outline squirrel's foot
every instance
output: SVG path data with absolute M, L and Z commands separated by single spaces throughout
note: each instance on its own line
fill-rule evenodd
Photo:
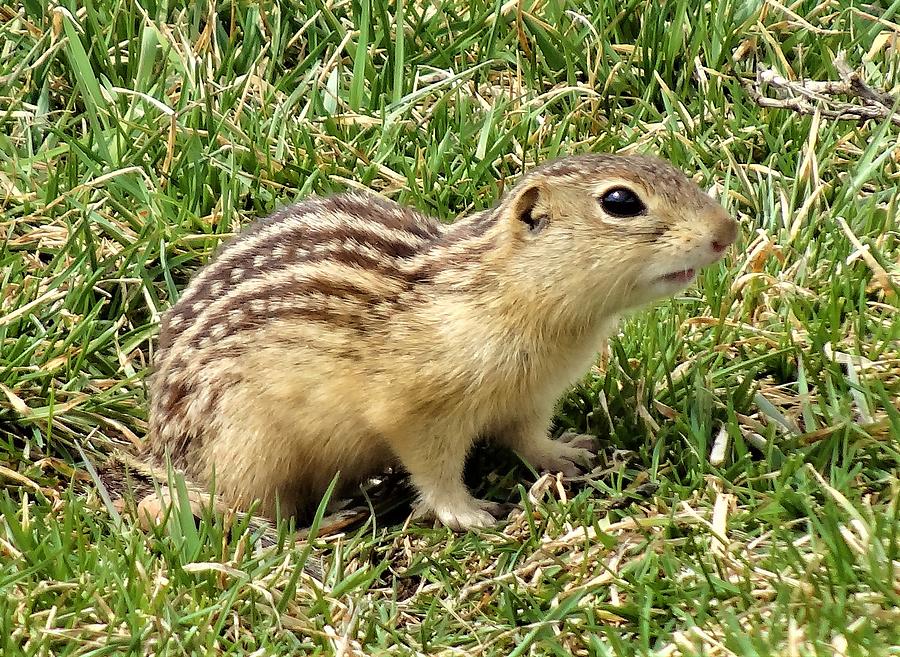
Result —
M 154 493 L 149 494 L 140 500 L 137 505 L 137 517 L 139 525 L 144 531 L 148 531 L 151 527 L 160 525 L 165 520 L 167 512 L 173 502 L 173 497 L 168 487 L 163 486 L 158 494 Z M 211 500 L 209 495 L 190 490 L 188 494 L 188 502 L 192 515 L 196 518 L 202 518 L 203 508 L 208 508 Z
M 568 431 L 556 440 L 544 438 L 522 446 L 518 450 L 521 456 L 536 469 L 551 472 L 560 472 L 566 477 L 574 477 L 580 475 L 583 468 L 589 468 L 596 455 L 594 450 L 595 438 L 589 435 Z
M 483 527 L 495 525 L 498 519 L 504 519 L 510 512 L 512 505 L 504 504 L 477 499 L 468 495 L 466 499 L 458 499 L 452 503 L 446 499 L 436 503 L 430 503 L 420 502 L 414 512 L 414 517 L 427 517 L 436 519 L 443 525 L 454 531 L 462 532 Z

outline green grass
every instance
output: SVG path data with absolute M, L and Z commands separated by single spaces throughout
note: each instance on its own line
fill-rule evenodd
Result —
M 839 79 L 833 63 L 840 50 L 869 85 L 898 95 L 900 1 L 874 8 L 858 3 L 608 0 L 510 3 L 202 2 L 29 0 L 0 7 L 0 650 L 5 655 L 241 655 L 427 653 L 482 655 L 900 655 L 900 315 L 898 308 L 900 129 L 888 122 L 830 121 L 757 106 L 743 87 L 759 64 L 792 78 Z M 381 520 L 307 543 L 256 550 L 253 535 L 214 517 L 196 526 L 176 512 L 168 531 L 141 533 L 128 517 L 119 525 L 90 485 L 77 445 L 96 460 L 116 444 L 139 440 L 146 428 L 145 379 L 159 315 L 224 237 L 260 214 L 307 195 L 364 186 L 447 219 L 491 204 L 526 166 L 560 153 L 624 150 L 659 153 L 715 190 L 743 226 L 740 242 L 722 266 L 712 268 L 682 297 L 630 319 L 591 373 L 560 405 L 557 424 L 600 435 L 602 475 L 568 490 L 534 477 L 506 457 L 479 450 L 472 477 L 482 495 L 526 505 L 507 526 L 475 535 Z M 308 558 L 324 560 L 321 584 L 300 573 Z

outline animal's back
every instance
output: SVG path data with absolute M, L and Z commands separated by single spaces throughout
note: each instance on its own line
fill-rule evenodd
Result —
M 158 464 L 168 456 L 175 466 L 203 481 L 213 475 L 214 464 L 221 464 L 215 474 L 218 489 L 236 503 L 250 502 L 228 492 L 231 480 L 249 482 L 269 513 L 275 491 L 284 499 L 287 484 L 299 499 L 323 486 L 315 474 L 329 477 L 346 450 L 359 448 L 352 440 L 315 450 L 298 448 L 296 433 L 328 440 L 348 430 L 335 402 L 348 386 L 365 387 L 367 377 L 356 365 L 369 344 L 385 334 L 398 306 L 405 303 L 428 272 L 421 265 L 421 257 L 445 231 L 439 221 L 374 195 L 348 194 L 304 201 L 256 222 L 223 247 L 214 259 L 193 278 L 180 299 L 163 318 L 151 390 L 150 429 L 146 448 Z M 302 472 L 307 481 L 296 483 L 270 480 L 275 472 L 284 472 L 287 480 Z M 359 433 L 359 418 L 348 419 L 357 425 L 353 430 Z
M 375 272 L 389 278 L 397 278 L 403 270 L 403 261 L 412 259 L 426 246 L 440 236 L 444 227 L 436 220 L 377 196 L 353 193 L 327 198 L 315 198 L 285 208 L 252 224 L 222 248 L 212 261 L 193 278 L 179 300 L 162 320 L 158 358 L 163 362 L 174 346 L 195 348 L 211 337 L 218 339 L 265 323 L 264 302 L 319 294 L 319 300 L 329 296 L 347 296 L 353 294 L 354 275 Z M 181 340 L 186 331 L 194 337 L 188 342 Z M 346 270 L 343 277 L 333 277 L 342 268 Z

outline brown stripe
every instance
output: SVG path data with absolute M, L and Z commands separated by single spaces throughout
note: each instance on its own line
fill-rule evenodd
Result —
M 172 312 L 171 308 L 161 316 L 159 336 L 157 348 L 159 353 L 166 350 L 171 346 L 174 337 L 169 325 L 169 318 Z
M 199 470 L 199 464 L 187 458 L 202 444 L 204 436 L 196 430 L 196 418 L 210 417 L 216 413 L 220 402 L 216 396 L 210 396 L 202 407 L 198 407 L 199 395 L 207 386 L 193 376 L 213 361 L 221 361 L 221 354 L 215 354 L 217 358 L 209 359 L 209 363 L 199 364 L 194 352 L 191 356 L 191 371 L 168 370 L 166 378 L 154 390 L 152 402 L 154 407 L 150 419 L 149 441 L 145 444 L 149 452 L 157 457 L 158 464 L 163 465 L 166 449 L 171 456 L 173 465 L 189 472 Z M 242 376 L 232 371 L 217 373 L 215 385 L 221 389 L 229 389 L 241 383 Z M 189 412 L 188 405 L 193 405 Z
M 190 340 L 189 347 L 200 348 L 206 339 L 214 339 L 215 327 L 224 327 L 225 331 L 219 339 L 241 332 L 258 328 L 296 309 L 298 316 L 325 321 L 347 314 L 328 307 L 327 298 L 351 300 L 358 305 L 361 316 L 378 303 L 389 299 L 350 282 L 319 278 L 310 280 L 299 281 L 277 287 L 273 285 L 233 295 L 216 311 L 216 317 L 207 318 Z M 297 303 L 290 303 L 290 309 L 282 310 L 267 306 L 287 298 Z M 263 302 L 267 305 L 259 310 L 253 310 L 253 301 Z M 241 320 L 232 320 L 228 314 L 239 310 Z
M 217 268 L 215 261 L 210 265 L 214 269 L 224 268 L 223 274 L 230 274 L 238 268 L 250 272 L 240 278 L 245 280 L 288 264 L 324 259 L 314 248 L 319 245 L 335 241 L 343 243 L 352 242 L 371 247 L 389 257 L 405 259 L 415 256 L 419 249 L 415 246 L 348 225 L 339 227 L 321 226 L 300 226 L 289 231 L 276 233 L 254 244 L 239 261 L 219 260 L 221 267 Z M 277 246 L 283 246 L 286 254 L 279 258 L 271 253 Z M 253 264 L 253 260 L 260 256 L 266 260 L 259 268 Z M 212 281 L 204 281 L 201 289 L 208 290 Z M 219 276 L 218 280 L 229 280 L 224 276 Z
M 174 432 L 167 430 L 168 422 L 164 425 L 159 427 L 155 432 L 151 432 L 148 440 L 145 444 L 145 448 L 151 457 L 151 461 L 160 467 L 166 467 L 166 452 L 168 451 L 173 467 L 190 472 L 197 470 L 189 467 L 192 461 L 190 455 L 202 445 L 202 438 L 196 437 L 191 433 L 185 432 Z M 172 421 L 182 422 L 184 418 L 177 418 Z
M 349 251 L 340 251 L 318 259 L 354 266 L 365 271 L 376 271 L 399 285 L 397 294 L 391 297 L 380 296 L 358 286 L 328 279 L 318 278 L 285 287 L 271 287 L 248 291 L 230 300 L 216 312 L 216 317 L 206 320 L 205 325 L 189 342 L 189 348 L 196 349 L 208 338 L 212 339 L 215 326 L 222 325 L 226 327 L 223 337 L 259 328 L 274 320 L 290 317 L 318 323 L 347 325 L 348 312 L 327 307 L 327 297 L 334 297 L 359 303 L 357 324 L 369 324 L 380 319 L 373 315 L 377 305 L 381 303 L 392 306 L 400 296 L 432 283 L 439 274 L 468 267 L 495 249 L 495 242 L 491 240 L 471 247 L 451 260 L 439 257 L 424 260 L 421 265 L 412 270 L 401 270 L 361 253 Z M 164 322 L 159 343 L 160 359 L 165 357 L 164 350 L 168 351 L 183 331 L 191 327 L 200 315 L 192 310 L 193 303 L 201 300 L 195 296 L 191 303 L 181 310 L 176 307 L 184 324 L 176 331 L 168 329 L 168 317 Z M 281 299 L 286 296 L 294 297 L 297 303 L 290 308 L 254 312 L 251 308 L 251 301 Z M 228 320 L 228 313 L 240 309 L 242 318 L 237 324 Z M 394 305 L 393 312 L 400 309 Z
M 159 347 L 161 351 L 169 349 L 181 333 L 192 326 L 210 303 L 232 292 L 235 285 L 293 264 L 329 261 L 380 274 L 390 281 L 396 281 L 403 292 L 431 282 L 438 273 L 468 266 L 494 248 L 494 240 L 474 245 L 469 252 L 454 254 L 453 261 L 440 257 L 440 251 L 468 240 L 478 240 L 496 223 L 497 213 L 487 210 L 472 216 L 418 247 L 348 225 L 337 228 L 329 227 L 302 226 L 261 239 L 237 260 L 220 260 L 211 262 L 203 279 L 187 290 L 183 298 L 164 316 L 160 334 Z M 317 278 L 297 287 L 247 292 L 228 303 L 216 316 L 222 321 L 207 320 L 204 328 L 189 343 L 195 347 L 210 336 L 214 325 L 228 325 L 226 335 L 256 328 L 281 315 L 255 316 L 242 306 L 257 298 L 278 298 L 288 293 L 300 301 L 304 295 L 332 296 L 364 300 L 365 306 L 359 310 L 370 312 L 376 298 L 369 292 L 357 288 L 353 291 L 340 288 L 341 283 Z M 365 208 L 360 199 L 351 197 L 334 197 L 324 201 L 315 201 L 317 211 L 361 211 Z M 299 315 L 311 321 L 330 322 L 342 315 L 317 304 L 315 308 L 303 303 Z M 234 309 L 240 309 L 248 318 L 232 330 L 225 316 Z M 341 249 L 339 245 L 354 243 L 384 254 L 385 259 L 351 248 Z M 421 265 L 412 269 L 395 266 L 417 257 L 424 257 Z M 281 213 L 280 219 L 305 214 L 287 209 Z M 211 290 L 218 282 L 223 290 L 215 300 L 211 296 Z M 280 246 L 283 254 L 277 258 L 270 251 Z M 333 244 L 334 248 L 316 249 L 321 244 Z M 256 257 L 264 259 L 258 267 L 252 263 Z M 387 207 L 387 202 L 377 198 L 377 205 Z M 237 270 L 243 270 L 238 280 L 232 279 Z M 171 325 L 174 319 L 179 320 L 176 328 Z M 397 226 L 382 224 L 397 231 Z
M 157 465 L 165 465 L 165 457 L 168 452 L 174 466 L 183 467 L 187 460 L 188 454 L 199 446 L 199 437 L 195 437 L 187 429 L 189 419 L 187 409 L 195 390 L 195 385 L 191 382 L 169 379 L 166 384 L 157 389 L 149 439 L 145 445 L 149 453 L 154 456 Z
M 268 216 L 254 221 L 233 238 L 222 245 L 204 269 L 214 269 L 218 266 L 230 265 L 229 270 L 247 267 L 246 259 L 234 262 L 230 260 L 232 249 L 251 240 L 254 236 L 278 223 L 292 219 L 300 219 L 312 214 L 326 214 L 344 208 L 365 223 L 377 220 L 384 227 L 408 233 L 413 237 L 429 241 L 440 234 L 440 227 L 429 225 L 429 218 L 403 207 L 375 196 L 374 202 L 384 209 L 385 216 L 375 214 L 359 198 L 347 197 L 314 198 L 283 208 Z M 257 243 L 248 258 L 266 254 L 280 244 L 286 242 L 288 250 L 307 250 L 309 246 L 340 233 L 345 233 L 359 243 L 367 243 L 383 249 L 387 252 L 396 251 L 402 257 L 408 257 L 415 252 L 408 244 L 378 236 L 350 225 L 338 229 L 326 226 L 317 227 L 313 224 L 306 224 L 284 231 L 277 231 Z M 399 220 L 389 214 L 392 210 L 404 211 L 411 218 L 408 223 Z
M 441 238 L 427 246 L 426 251 L 433 251 L 471 239 L 476 239 L 486 234 L 498 221 L 498 214 L 493 211 L 485 211 L 472 216 L 450 226 Z
M 167 384 L 159 391 L 160 395 L 156 402 L 157 408 L 163 416 L 170 418 L 186 417 L 186 407 L 196 387 L 191 383 L 185 382 L 176 377 L 171 377 L 167 379 Z
M 392 257 L 411 258 L 420 250 L 415 246 L 350 225 L 337 228 L 327 226 L 317 227 L 313 224 L 298 226 L 286 231 L 278 231 L 258 241 L 248 253 L 242 255 L 241 260 L 232 260 L 230 253 L 234 247 L 245 243 L 263 230 L 279 222 L 315 214 L 338 211 L 359 218 L 362 223 L 376 221 L 383 227 L 400 232 L 405 232 L 427 244 L 443 234 L 443 228 L 437 220 L 375 195 L 362 198 L 357 195 L 343 195 L 322 199 L 316 198 L 283 208 L 269 216 L 255 221 L 222 247 L 197 277 L 200 281 L 197 287 L 185 290 L 184 296 L 193 299 L 206 297 L 212 284 L 217 280 L 228 282 L 236 269 L 244 270 L 241 281 L 288 263 L 312 260 L 308 253 L 316 244 L 336 239 L 367 245 Z M 284 245 L 285 255 L 280 258 L 272 257 L 271 250 Z M 253 259 L 262 255 L 267 261 L 263 267 L 258 268 L 253 265 Z M 407 219 L 403 220 L 393 215 L 400 211 Z M 383 211 L 373 213 L 373 205 Z
M 308 215 L 320 212 L 326 199 L 315 197 L 311 197 L 299 202 L 285 206 L 264 217 L 257 218 L 242 229 L 240 233 L 224 244 L 217 254 L 218 257 L 236 243 L 244 241 L 273 225 L 292 218 L 301 218 Z
M 374 194 L 361 195 L 357 194 L 330 196 L 325 202 L 324 210 L 332 209 L 354 217 L 363 222 L 376 221 L 387 228 L 408 232 L 421 240 L 430 240 L 439 236 L 442 231 L 440 224 L 434 219 L 418 212 L 413 209 L 393 202 Z M 394 213 L 400 213 L 399 217 Z
M 387 321 L 389 316 L 388 305 L 384 303 L 384 308 L 377 306 L 364 313 L 351 313 L 344 309 L 329 308 L 322 305 L 311 306 L 297 305 L 282 309 L 279 313 L 266 316 L 263 322 L 251 316 L 245 321 L 232 325 L 231 337 L 271 325 L 275 321 L 288 321 L 297 320 L 306 323 L 320 324 L 331 329 L 339 328 L 352 331 L 355 335 L 364 335 L 369 332 L 373 324 Z M 180 352 L 190 355 L 192 367 L 199 371 L 223 361 L 223 354 L 220 341 L 206 348 L 188 347 Z M 244 338 L 232 341 L 227 345 L 227 358 L 232 361 L 241 357 L 247 353 L 259 350 L 259 344 L 252 339 Z M 269 347 L 281 347 L 284 351 L 296 347 L 295 343 L 280 339 L 278 334 L 267 334 L 264 343 Z M 358 359 L 358 352 L 352 345 L 342 349 L 330 347 L 329 354 L 351 360 Z
M 414 293 L 432 283 L 438 274 L 450 272 L 470 265 L 495 248 L 492 241 L 474 246 L 452 261 L 437 258 L 426 261 L 414 270 L 404 272 L 396 269 L 387 269 L 387 279 L 398 284 L 389 294 L 382 294 L 350 282 L 319 277 L 277 287 L 273 286 L 247 291 L 228 299 L 226 304 L 216 310 L 215 318 L 207 318 L 204 324 L 188 343 L 189 349 L 200 349 L 206 339 L 214 340 L 261 328 L 277 320 L 296 319 L 365 331 L 367 326 L 388 321 L 391 316 L 403 310 L 420 297 Z M 329 305 L 328 299 L 337 299 L 352 303 L 352 308 L 342 308 Z M 216 326 L 225 326 L 223 335 L 217 337 L 213 335 Z M 267 306 L 255 311 L 252 303 L 267 302 Z M 240 310 L 240 320 L 230 320 L 230 313 Z M 360 261 L 361 269 L 372 271 L 367 262 Z M 291 303 L 281 303 L 275 307 L 268 305 L 275 301 L 286 301 L 287 297 Z M 229 348 L 229 357 L 236 356 Z
M 183 297 L 171 310 L 164 328 L 166 335 L 160 343 L 171 344 L 173 337 L 169 335 L 168 318 L 180 318 L 186 327 L 197 318 L 198 313 L 193 310 L 193 304 L 211 301 L 211 288 L 218 282 L 223 284 L 223 294 L 227 294 L 235 285 L 293 264 L 308 262 L 330 261 L 343 263 L 369 270 L 375 270 L 389 277 L 407 279 L 411 282 L 418 282 L 418 276 L 407 276 L 399 269 L 385 262 L 351 249 L 316 250 L 315 245 L 337 241 L 367 246 L 391 259 L 407 260 L 417 255 L 418 249 L 413 246 L 346 225 L 340 228 L 326 228 L 300 233 L 301 228 L 284 233 L 279 233 L 256 243 L 239 261 L 221 260 L 211 262 L 203 277 L 185 291 Z M 271 251 L 278 246 L 284 246 L 284 256 L 275 257 Z M 253 265 L 256 257 L 265 258 L 260 266 Z M 233 277 L 239 269 L 241 273 L 237 280 Z M 174 330 L 176 336 L 184 329 Z
M 486 240 L 479 244 L 473 244 L 462 253 L 454 255 L 453 259 L 438 257 L 427 259 L 416 269 L 415 273 L 420 283 L 428 283 L 434 281 L 440 272 L 450 272 L 470 267 L 475 262 L 479 260 L 485 255 L 495 250 L 496 244 L 494 240 Z
M 331 297 L 358 302 L 360 314 L 371 313 L 379 303 L 396 304 L 399 297 L 432 282 L 439 273 L 467 267 L 495 249 L 494 240 L 486 240 L 479 244 L 474 244 L 463 253 L 456 254 L 452 260 L 439 257 L 427 258 L 415 269 L 403 270 L 365 254 L 352 251 L 339 251 L 304 260 L 336 262 L 383 275 L 387 283 L 395 283 L 396 291 L 390 296 L 380 295 L 369 289 L 344 281 L 319 277 L 278 287 L 273 286 L 246 291 L 228 300 L 226 304 L 216 310 L 216 318 L 207 319 L 203 329 L 191 339 L 190 346 L 197 348 L 206 338 L 212 338 L 213 326 L 226 325 L 225 336 L 258 328 L 275 319 L 291 316 L 319 322 L 330 322 L 342 317 L 346 319 L 346 312 L 327 308 L 325 299 Z M 271 309 L 258 313 L 251 310 L 251 302 L 282 299 L 286 296 L 296 300 L 296 311 Z M 228 313 L 239 309 L 244 317 L 237 325 L 227 320 Z M 192 311 L 186 321 L 194 321 L 196 316 Z M 310 304 L 308 300 L 322 298 L 321 302 Z

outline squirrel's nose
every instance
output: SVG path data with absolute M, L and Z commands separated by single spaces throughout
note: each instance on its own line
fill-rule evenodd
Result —
M 737 236 L 738 228 L 737 222 L 730 218 L 719 225 L 714 232 L 713 238 L 711 242 L 711 248 L 716 253 L 721 253 L 730 245 L 734 242 Z

